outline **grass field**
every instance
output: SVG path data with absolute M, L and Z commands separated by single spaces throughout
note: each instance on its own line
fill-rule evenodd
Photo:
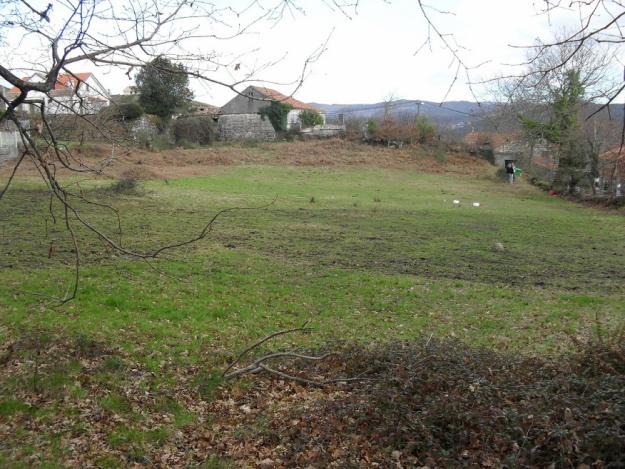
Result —
M 210 175 L 143 182 L 138 193 L 115 194 L 104 188 L 112 182 L 103 180 L 80 185 L 85 196 L 114 204 L 120 211 L 124 227 L 121 240 L 128 249 L 144 250 L 193 235 L 221 208 L 269 206 L 263 209 L 232 211 L 221 216 L 207 240 L 170 252 L 151 265 L 113 252 L 80 227 L 82 267 L 78 299 L 60 308 L 47 307 L 44 295 L 63 295 L 72 278 L 72 249 L 61 222 L 52 223 L 44 190 L 34 178 L 21 177 L 0 206 L 0 344 L 22 344 L 20 363 L 0 377 L 0 424 L 14 433 L 0 445 L 0 466 L 67 461 L 82 435 L 89 435 L 86 452 L 99 450 L 101 467 L 121 466 L 131 452 L 140 459 L 148 447 L 166 447 L 189 422 L 203 421 L 202 408 L 192 408 L 174 394 L 182 382 L 209 401 L 218 371 L 246 344 L 270 332 L 311 321 L 313 334 L 278 339 L 278 345 L 311 348 L 336 341 L 370 344 L 427 336 L 458 338 L 467 343 L 517 353 L 555 356 L 572 346 L 568 335 L 585 336 L 600 323 L 606 330 L 622 321 L 625 308 L 625 225 L 620 213 L 579 206 L 543 193 L 523 183 L 512 187 L 496 180 L 489 169 L 481 175 L 431 174 L 405 167 L 343 166 L 281 166 L 252 163 L 216 166 Z M 80 402 L 91 398 L 108 421 L 98 438 L 79 427 Z M 114 215 L 83 204 L 80 211 L 117 240 L 119 236 Z M 153 412 L 140 411 L 125 390 L 128 386 L 159 396 L 161 408 Z M 43 359 L 28 345 L 34 340 L 46 350 Z M 52 354 L 66 347 L 77 352 L 54 359 Z M 120 355 L 105 353 L 98 350 L 119 350 Z M 504 244 L 504 252 L 494 249 L 497 242 Z M 452 204 L 453 198 L 463 202 L 457 209 Z M 49 430 L 37 435 L 38 424 Z M 55 425 L 64 418 L 71 424 Z M 172 416 L 159 420 L 153 414 Z M 62 403 L 74 402 L 69 410 Z

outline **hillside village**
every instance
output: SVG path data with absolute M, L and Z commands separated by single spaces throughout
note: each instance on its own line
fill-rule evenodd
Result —
M 263 469 L 495 469 L 625 469 L 625 115 L 622 61 L 625 44 L 625 6 L 618 0 L 524 2 L 297 0 L 276 1 L 128 0 L 4 0 L 0 2 L 0 332 L 0 468 Z
M 307 104 L 271 88 L 248 86 L 221 107 L 191 100 L 172 112 L 173 121 L 164 132 L 139 104 L 139 89 L 135 86 L 125 87 L 123 94 L 111 95 L 94 73 L 79 72 L 59 75 L 53 90 L 48 95 L 34 93 L 32 97 L 45 103 L 44 114 L 63 122 L 67 140 L 75 139 L 80 131 L 84 143 L 84 117 L 90 119 L 108 113 L 122 120 L 119 138 L 150 147 L 154 137 L 163 144 L 184 145 L 207 144 L 214 141 L 274 141 L 288 135 L 292 138 L 326 138 L 339 137 L 396 147 L 405 144 L 424 143 L 432 145 L 442 141 L 446 145 L 459 145 L 471 154 L 479 155 L 498 167 L 513 163 L 545 187 L 551 186 L 558 178 L 559 148 L 545 139 L 527 139 L 519 129 L 493 130 L 491 121 L 497 121 L 499 109 L 495 103 L 479 103 L 479 107 L 466 103 L 435 103 L 401 100 L 371 105 L 339 105 Z M 621 197 L 625 181 L 618 134 L 618 124 L 611 115 L 600 124 L 607 129 L 595 143 L 599 150 L 596 163 L 588 163 L 584 186 L 577 189 L 596 196 Z M 16 158 L 20 142 L 16 130 L 6 123 L 0 134 L 0 159 Z M 26 119 L 34 119 L 27 125 L 32 128 L 41 110 L 36 104 L 22 104 L 15 109 Z M 283 129 L 263 111 L 278 102 L 285 110 Z M 431 128 L 426 136 L 414 123 L 417 117 L 432 120 Z M 2 88 L 1 92 L 10 100 L 19 96 L 19 88 Z M 317 116 L 318 121 L 306 122 L 301 120 L 302 112 Z M 22 78 L 25 82 L 43 79 L 37 74 Z M 181 129 L 186 126 L 197 128 L 191 134 Z M 90 140 L 101 141 L 103 136 L 91 135 Z

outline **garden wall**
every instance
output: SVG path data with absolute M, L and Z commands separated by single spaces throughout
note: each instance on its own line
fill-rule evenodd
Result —
M 246 140 L 271 141 L 276 139 L 276 133 L 269 119 L 263 119 L 260 114 L 231 114 L 220 116 L 218 120 L 218 132 L 220 140 Z

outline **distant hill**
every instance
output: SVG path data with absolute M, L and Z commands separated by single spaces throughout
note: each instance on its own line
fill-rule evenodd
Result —
M 452 101 L 440 103 L 416 100 L 397 100 L 388 104 L 390 114 L 397 118 L 413 117 L 420 113 L 435 122 L 448 125 L 462 127 L 480 119 L 494 108 L 495 104 L 490 102 L 480 103 L 465 101 Z M 309 103 L 313 106 L 324 112 L 329 120 L 334 120 L 342 113 L 346 119 L 351 117 L 361 119 L 378 118 L 384 116 L 386 103 L 382 102 L 370 104 L 335 104 Z
M 397 100 L 388 104 L 392 116 L 399 119 L 405 118 L 412 119 L 419 113 L 428 117 L 431 121 L 448 126 L 455 129 L 468 131 L 472 128 L 479 129 L 492 124 L 487 122 L 489 115 L 497 109 L 498 104 L 493 102 L 485 102 L 479 103 L 467 101 L 451 101 L 440 103 L 416 100 Z M 353 118 L 360 119 L 381 118 L 384 114 L 387 103 L 383 102 L 368 104 L 335 104 L 309 103 L 325 113 L 329 121 L 336 120 L 341 113 L 346 119 Z M 622 120 L 624 116 L 623 104 L 611 104 L 610 109 L 611 119 Z M 607 118 L 607 110 L 603 110 L 601 118 Z

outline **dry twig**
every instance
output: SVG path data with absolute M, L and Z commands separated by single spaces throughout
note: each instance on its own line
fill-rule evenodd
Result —
M 230 371 L 244 356 L 264 343 L 278 336 L 296 332 L 306 332 L 312 330 L 307 327 L 308 320 L 301 327 L 274 332 L 256 342 L 242 351 L 232 363 L 226 368 L 222 374 L 223 378 L 227 380 L 235 378 L 247 374 L 254 374 L 262 372 L 287 380 L 309 385 L 321 387 L 329 384 L 343 382 L 361 381 L 369 379 L 363 377 L 337 378 L 318 380 L 306 378 L 282 371 L 276 369 L 266 365 L 266 361 L 282 358 L 293 358 L 308 361 L 320 361 L 332 356 L 338 356 L 338 352 L 330 352 L 317 356 L 307 355 L 300 353 L 290 351 L 282 352 L 275 352 L 264 355 L 256 359 L 249 365 Z

